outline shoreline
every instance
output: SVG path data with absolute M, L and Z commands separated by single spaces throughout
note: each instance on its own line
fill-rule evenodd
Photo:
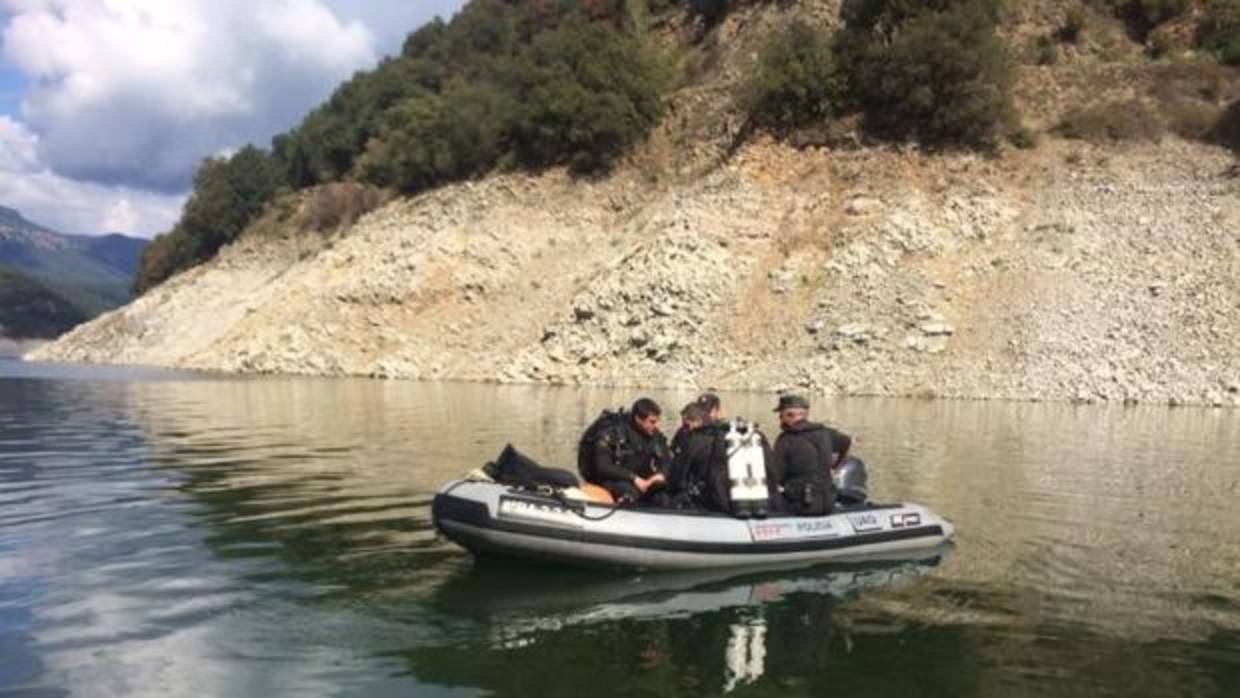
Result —
M 23 360 L 26 354 L 33 352 L 53 342 L 55 340 L 37 339 L 19 339 L 0 337 L 0 357 Z
M 477 379 L 453 377 L 425 378 L 397 377 L 339 373 L 247 372 L 220 369 L 112 363 L 57 361 L 0 353 L 0 359 L 8 359 L 34 365 L 56 366 L 87 369 L 105 369 L 171 371 L 188 373 L 204 379 L 276 379 L 361 380 L 379 382 L 395 381 L 409 383 L 486 385 L 554 389 L 655 391 L 697 393 L 708 389 L 722 393 L 777 396 L 782 392 L 795 392 L 814 399 L 871 399 L 928 402 L 991 402 L 1121 408 L 1190 408 L 1216 410 L 1240 408 L 1240 396 L 1230 403 L 1214 404 L 1173 399 L 1162 402 L 1090 400 L 1036 396 L 992 395 L 944 395 L 877 393 L 837 393 L 814 391 L 796 387 L 783 389 L 720 385 L 699 386 L 643 384 L 639 382 L 593 383 L 514 382 L 495 379 Z

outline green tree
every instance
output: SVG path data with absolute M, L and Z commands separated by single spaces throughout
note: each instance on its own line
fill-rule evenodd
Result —
M 844 17 L 848 23 L 837 40 L 836 56 L 847 79 L 848 90 L 855 106 L 864 113 L 866 129 L 882 137 L 899 140 L 911 138 L 933 145 L 993 146 L 1011 126 L 1016 114 L 1011 95 L 1013 79 L 1012 65 L 1005 45 L 996 33 L 1000 7 L 996 0 L 854 0 L 845 4 Z
M 517 163 L 534 168 L 567 162 L 576 172 L 588 172 L 607 167 L 628 146 L 646 136 L 663 114 L 662 93 L 667 79 L 662 64 L 633 37 L 598 24 L 573 18 L 551 31 L 540 34 L 502 80 L 513 88 L 515 107 L 509 135 Z
M 842 81 L 837 71 L 830 36 L 797 20 L 764 47 L 760 55 L 758 67 L 746 89 L 745 100 L 757 125 L 776 130 L 784 130 L 826 120 L 836 113 L 843 90 Z
M 429 95 L 407 99 L 385 115 L 385 125 L 380 136 L 371 141 L 359 163 L 359 177 L 366 182 L 407 192 L 416 192 L 447 181 L 475 176 L 494 166 L 499 157 L 504 115 L 510 109 L 500 93 L 489 85 L 471 86 L 462 81 L 449 85 L 442 95 Z

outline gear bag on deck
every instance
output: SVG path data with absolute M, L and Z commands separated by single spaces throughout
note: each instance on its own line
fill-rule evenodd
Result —
M 577 476 L 565 470 L 543 466 L 516 450 L 512 445 L 508 443 L 495 461 L 487 463 L 483 469 L 495 482 L 527 489 L 538 489 L 542 487 L 550 487 L 560 489 L 579 486 Z

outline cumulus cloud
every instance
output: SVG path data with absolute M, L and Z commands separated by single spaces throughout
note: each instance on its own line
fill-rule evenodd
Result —
M 17 207 L 43 223 L 70 232 L 94 232 L 131 221 L 133 231 L 149 233 L 166 229 L 176 217 L 196 166 L 204 157 L 234 151 L 246 143 L 267 146 L 272 136 L 293 126 L 353 72 L 373 66 L 380 56 L 397 52 L 407 33 L 436 15 L 450 16 L 465 0 L 46 0 L 0 0 L 4 61 L 29 81 L 21 102 L 21 121 L 0 117 L 0 204 Z
M 41 156 L 58 173 L 77 179 L 174 191 L 183 189 L 202 156 L 239 142 L 260 141 L 293 120 L 351 72 L 376 60 L 367 30 L 358 22 L 343 24 L 316 0 L 266 0 L 260 3 L 208 0 L 169 3 L 164 0 L 89 1 L 85 0 L 46 0 L 14 15 L 4 34 L 5 56 L 34 81 L 23 102 L 23 120 L 40 136 Z
M 372 66 L 382 54 L 397 49 L 403 35 L 438 11 L 449 13 L 457 3 L 339 2 L 339 10 L 323 0 L 6 0 L 11 18 L 3 34 L 4 57 L 30 78 L 32 86 L 21 103 L 24 123 L 40 137 L 40 157 L 58 174 L 75 179 L 169 191 L 183 190 L 203 156 L 251 142 L 265 147 L 273 135 L 290 127 L 354 71 Z
M 39 137 L 11 118 L 0 116 L 0 203 L 19 210 L 30 220 L 58 231 L 79 234 L 115 232 L 148 236 L 168 230 L 179 216 L 185 198 L 185 194 L 166 194 L 117 185 L 107 185 L 78 181 L 55 174 L 37 158 Z

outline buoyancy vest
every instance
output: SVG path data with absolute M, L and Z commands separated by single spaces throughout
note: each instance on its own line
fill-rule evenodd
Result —
M 617 462 L 622 462 L 625 456 L 633 450 L 633 445 L 629 441 L 625 422 L 631 418 L 626 410 L 622 408 L 615 410 L 604 409 L 585 431 L 578 443 L 578 471 L 583 478 L 591 483 L 597 481 L 594 461 L 595 445 L 603 441 L 612 452 Z

